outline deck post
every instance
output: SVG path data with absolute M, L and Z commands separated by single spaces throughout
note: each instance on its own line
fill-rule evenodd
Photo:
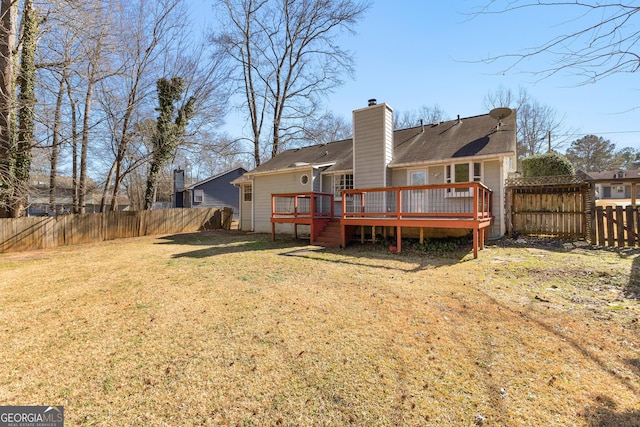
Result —
M 345 223 L 341 221 L 341 245 L 343 249 L 346 248 L 346 226 L 343 224 Z
M 473 245 L 474 259 L 477 259 L 478 255 L 479 227 L 476 225 L 473 230 Z
M 421 245 L 424 243 L 424 228 L 422 227 L 420 227 L 420 231 L 419 242 Z
M 401 251 L 401 226 L 397 226 L 396 229 L 396 241 L 397 253 L 400 253 Z
M 297 227 L 297 223 L 292 224 L 294 225 L 294 238 L 296 239 L 298 238 Z
M 272 222 L 272 241 L 275 241 L 275 224 L 276 223 Z
M 372 227 L 372 241 L 375 245 L 376 239 L 376 235 L 375 228 L 377 227 L 373 226 Z

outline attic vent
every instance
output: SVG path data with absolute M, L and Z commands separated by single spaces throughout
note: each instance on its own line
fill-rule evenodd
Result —
M 377 105 L 377 100 L 374 98 L 368 100 L 368 106 L 372 106 Z

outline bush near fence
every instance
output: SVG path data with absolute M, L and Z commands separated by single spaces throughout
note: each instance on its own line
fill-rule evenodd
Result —
M 234 211 L 230 208 L 194 208 L 192 209 L 168 209 L 144 211 L 120 211 L 92 214 L 63 215 L 55 217 L 36 217 L 9 219 L 0 219 L 0 252 L 13 252 L 37 249 L 43 249 L 66 245 L 97 242 L 122 238 L 178 233 L 214 229 L 229 229 Z

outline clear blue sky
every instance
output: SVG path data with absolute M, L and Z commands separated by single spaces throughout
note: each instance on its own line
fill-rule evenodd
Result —
M 625 147 L 640 148 L 640 108 L 639 86 L 640 73 L 615 75 L 592 84 L 579 86 L 581 78 L 567 72 L 542 80 L 526 71 L 552 66 L 551 58 L 542 56 L 523 64 L 517 69 L 501 74 L 509 62 L 487 63 L 477 61 L 492 56 L 509 53 L 519 53 L 577 25 L 568 8 L 536 8 L 517 13 L 478 16 L 472 19 L 468 14 L 484 0 L 433 1 L 417 0 L 377 0 L 356 28 L 357 34 L 343 37 L 341 45 L 355 54 L 355 77 L 327 97 L 327 109 L 350 120 L 352 110 L 364 107 L 369 97 L 390 105 L 399 112 L 437 104 L 451 117 L 484 114 L 483 97 L 500 86 L 516 91 L 522 86 L 536 100 L 555 109 L 564 120 L 565 127 L 574 131 L 576 136 L 569 136 L 571 141 L 587 134 L 596 134 L 614 142 L 618 149 Z M 191 0 L 195 22 L 209 21 L 212 16 L 210 0 Z M 242 133 L 242 123 L 230 116 L 226 130 L 234 136 Z

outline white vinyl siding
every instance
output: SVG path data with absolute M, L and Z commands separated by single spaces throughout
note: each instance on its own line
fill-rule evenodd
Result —
M 274 194 L 305 192 L 312 192 L 312 186 L 308 184 L 303 185 L 300 179 L 303 174 L 314 176 L 310 167 L 308 170 L 269 175 L 255 176 L 253 188 L 254 212 L 255 217 L 254 222 L 254 231 L 259 232 L 271 232 L 271 195 Z M 293 234 L 293 226 L 290 224 L 276 224 L 276 232 Z M 303 228 L 299 226 L 299 231 Z
M 245 189 L 248 187 L 252 189 L 252 184 L 245 184 L 240 187 L 240 192 L 241 196 L 240 201 L 240 229 L 246 231 L 253 231 L 252 221 L 253 211 L 253 206 L 252 197 L 247 201 L 247 194 L 252 195 L 252 190 Z
M 354 134 L 353 142 L 354 174 L 354 188 L 362 188 L 383 187 L 388 186 L 388 175 L 387 166 L 393 158 L 393 130 L 392 109 L 384 103 L 353 112 Z
M 503 187 L 504 177 L 507 173 L 500 168 L 504 164 L 508 169 L 508 160 L 501 162 L 497 160 L 486 161 L 483 163 L 484 175 L 482 182 L 493 191 L 492 198 L 492 212 L 494 216 L 494 223 L 490 226 L 489 233 L 489 237 L 501 237 L 505 232 L 504 216 L 505 216 Z

